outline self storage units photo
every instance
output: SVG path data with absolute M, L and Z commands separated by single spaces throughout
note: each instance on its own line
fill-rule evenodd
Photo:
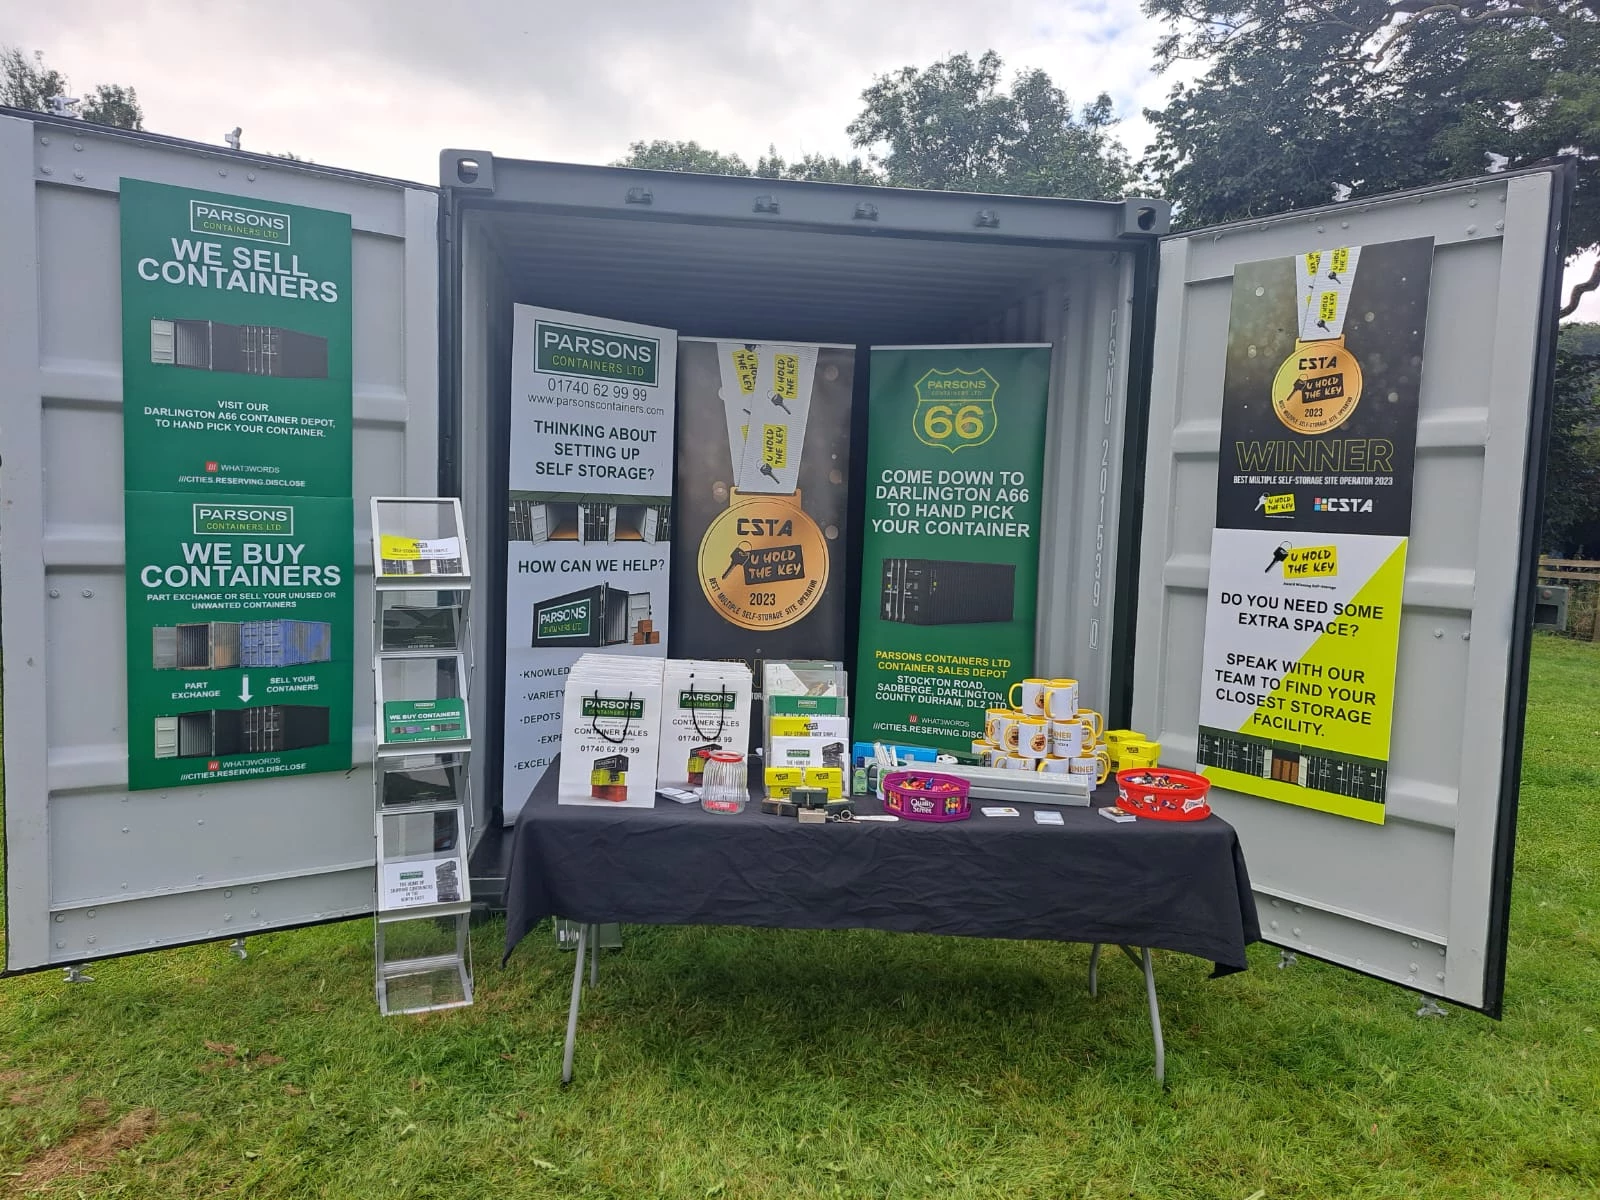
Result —
M 1177 236 L 1166 203 L 1001 197 L 690 175 L 502 159 L 486 151 L 444 150 L 436 188 L 18 113 L 0 115 L 0 270 L 15 317 L 0 327 L 0 366 L 15 380 L 2 426 L 9 527 L 4 569 L 9 969 L 21 970 L 215 937 L 230 879 L 259 881 L 258 929 L 361 914 L 373 908 L 371 677 L 357 668 L 349 710 L 332 705 L 331 728 L 349 723 L 352 770 L 129 793 L 127 698 L 102 667 L 126 659 L 120 363 L 118 226 L 127 180 L 232 197 L 237 208 L 294 210 L 293 247 L 273 246 L 286 271 L 318 212 L 349 218 L 350 355 L 337 330 L 275 316 L 151 311 L 135 346 L 143 364 L 190 378 L 219 372 L 264 387 L 323 387 L 342 371 L 352 398 L 353 615 L 279 614 L 331 625 L 332 667 L 372 657 L 367 502 L 372 495 L 459 495 L 483 584 L 474 588 L 472 708 L 485 735 L 472 763 L 475 895 L 497 895 L 507 813 L 526 798 L 507 794 L 506 695 L 531 683 L 504 677 L 507 655 L 541 637 L 534 610 L 507 613 L 506 548 L 516 533 L 544 553 L 671 558 L 674 592 L 695 551 L 674 518 L 688 497 L 726 507 L 728 480 L 681 475 L 665 487 L 511 487 L 512 345 L 517 305 L 629 325 L 632 339 L 819 346 L 856 372 L 829 378 L 854 396 L 840 459 L 812 479 L 847 516 L 805 552 L 828 560 L 846 620 L 820 654 L 854 664 L 862 595 L 891 629 L 952 620 L 980 640 L 1011 583 L 1012 614 L 1033 613 L 1033 660 L 1019 673 L 1077 678 L 1092 705 L 1162 742 L 1165 763 L 1197 765 L 1213 533 L 1222 533 L 1215 508 L 1231 309 L 1237 268 L 1342 248 L 1432 239 L 1407 560 L 1394 646 L 1393 722 L 1382 825 L 1218 786 L 1212 803 L 1240 832 L 1268 940 L 1491 1012 L 1499 1009 L 1525 666 L 1527 616 L 1561 212 L 1571 183 L 1562 169 L 1509 174 Z M 861 562 L 872 347 L 1048 346 L 1036 571 L 988 573 L 919 548 Z M 612 579 L 563 584 L 558 574 L 536 599 L 589 607 L 583 643 L 678 656 L 725 657 L 717 645 L 675 640 L 664 594 L 636 604 Z M 947 613 L 919 590 L 948 577 L 968 593 Z M 321 736 L 321 725 L 284 712 L 283 741 Z M 185 654 L 213 653 L 217 628 L 182 636 Z M 1293 403 L 1334 391 L 1309 377 Z M 677 441 L 716 436 L 679 423 Z M 549 609 L 545 637 L 566 630 Z

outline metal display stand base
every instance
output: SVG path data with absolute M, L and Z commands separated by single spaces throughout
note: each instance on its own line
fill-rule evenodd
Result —
M 1164 1084 L 1164 1045 L 1151 952 L 1148 948 L 1143 948 L 1136 954 L 1134 950 L 1126 946 L 1119 947 L 1134 965 L 1141 968 L 1144 977 L 1155 1052 L 1155 1076 L 1158 1082 Z M 1091 997 L 1097 997 L 1098 987 L 1098 966 L 1102 945 L 1096 942 L 1091 949 L 1089 972 L 1089 989 Z
M 588 968 L 588 984 L 591 989 L 598 985 L 598 946 L 601 926 L 594 924 L 577 925 L 577 942 L 563 1057 L 561 1085 L 566 1088 L 572 1081 L 578 1018 L 583 987 L 586 961 Z M 1123 952 L 1143 973 L 1154 1044 L 1155 1060 L 1154 1071 L 1157 1082 L 1164 1085 L 1165 1067 L 1164 1043 L 1151 952 L 1147 947 L 1136 952 L 1127 946 L 1120 946 Z M 1102 943 L 1092 945 L 1089 968 L 1089 989 L 1091 997 L 1097 997 L 1099 961 Z

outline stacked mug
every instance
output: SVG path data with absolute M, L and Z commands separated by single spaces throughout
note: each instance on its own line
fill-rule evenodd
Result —
M 1111 771 L 1111 751 L 1104 742 L 1104 717 L 1098 712 L 1080 705 L 1078 680 L 1067 678 L 1029 678 L 1012 685 L 1008 695 L 1008 707 L 987 709 L 984 738 L 972 741 L 972 752 L 980 757 L 985 765 L 1012 769 L 1081 774 L 1091 776 L 1096 784 L 1104 782 Z

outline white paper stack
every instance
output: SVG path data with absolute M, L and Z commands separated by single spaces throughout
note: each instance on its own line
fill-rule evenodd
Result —
M 615 807 L 654 807 L 662 737 L 664 660 L 611 654 L 584 654 L 576 661 L 568 677 L 563 705 L 561 766 L 558 789 L 559 803 Z
M 662 786 L 681 786 L 701 783 L 698 771 L 690 768 L 697 751 L 720 749 L 746 754 L 749 748 L 752 701 L 752 675 L 747 663 L 670 659 L 665 662 L 663 690 L 663 716 L 659 775 Z

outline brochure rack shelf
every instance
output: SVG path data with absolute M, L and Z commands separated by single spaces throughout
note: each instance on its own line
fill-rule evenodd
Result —
M 387 1015 L 433 1011 L 472 1004 L 473 988 L 468 930 L 471 907 L 468 852 L 472 836 L 468 769 L 473 740 L 468 711 L 471 579 L 460 501 L 452 498 L 375 497 L 371 502 L 373 570 L 375 736 L 374 749 L 374 829 L 377 865 L 375 940 L 375 988 L 380 1011 Z

